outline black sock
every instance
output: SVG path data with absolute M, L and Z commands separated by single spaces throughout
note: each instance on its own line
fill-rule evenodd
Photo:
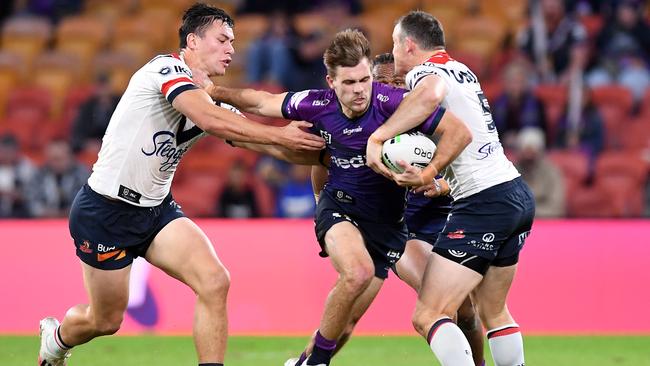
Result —
M 307 365 L 318 365 L 322 364 L 329 365 L 333 352 L 336 347 L 336 341 L 327 339 L 322 336 L 318 330 L 315 339 L 315 344 L 312 352 L 307 361 Z

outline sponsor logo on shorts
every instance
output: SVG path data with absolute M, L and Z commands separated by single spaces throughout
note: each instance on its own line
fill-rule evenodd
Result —
M 103 262 L 109 260 L 119 260 L 125 257 L 126 257 L 126 251 L 123 249 L 119 250 L 116 250 L 104 253 L 97 253 L 97 261 L 99 262 Z
M 464 230 L 462 229 L 460 229 L 453 232 L 448 233 L 447 236 L 450 239 L 460 239 L 465 238 Z
M 471 240 L 467 243 L 478 249 L 489 251 L 491 251 L 495 250 L 495 248 L 494 244 L 487 243 L 485 242 L 480 242 L 475 240 Z
M 389 250 L 387 253 L 387 258 L 392 258 L 391 263 L 395 263 L 394 262 L 401 257 L 401 253 L 400 252 L 392 251 L 394 250 Z
M 448 251 L 450 255 L 451 255 L 457 258 L 462 258 L 466 256 L 467 254 L 466 252 L 454 250 L 449 249 Z
M 82 244 L 79 246 L 79 250 L 85 253 L 89 254 L 93 252 L 93 251 L 90 247 L 90 242 L 87 240 L 83 240 Z
M 116 248 L 116 246 L 111 246 L 105 245 L 100 243 L 100 244 L 97 245 L 97 251 L 101 253 L 105 253 L 107 252 L 114 251 Z
M 496 236 L 492 233 L 487 233 L 483 235 L 482 240 L 487 243 L 490 243 L 494 241 L 495 237 Z
M 524 244 L 525 240 L 530 234 L 530 230 L 523 233 L 519 234 L 518 238 L 519 240 L 518 245 L 521 246 Z

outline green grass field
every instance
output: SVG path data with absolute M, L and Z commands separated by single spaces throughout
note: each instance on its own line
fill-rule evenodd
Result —
M 650 366 L 650 337 L 526 337 L 525 342 L 527 365 L 572 366 Z M 164 366 L 197 365 L 191 337 L 142 336 L 102 337 L 73 351 L 69 366 L 138 366 L 149 365 Z M 347 347 L 332 361 L 332 366 L 437 365 L 435 358 L 422 339 L 414 337 L 356 337 L 351 340 Z M 288 337 L 231 337 L 227 357 L 227 366 L 281 366 L 287 358 L 298 355 L 308 338 Z M 36 365 L 38 337 L 0 336 L 0 364 L 9 366 Z

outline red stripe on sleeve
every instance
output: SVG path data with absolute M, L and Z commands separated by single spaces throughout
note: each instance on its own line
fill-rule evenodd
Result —
M 182 77 L 174 79 L 173 79 L 163 83 L 161 90 L 164 96 L 165 95 L 166 96 L 170 88 L 174 85 L 181 82 L 186 82 L 193 83 L 193 81 L 187 77 Z

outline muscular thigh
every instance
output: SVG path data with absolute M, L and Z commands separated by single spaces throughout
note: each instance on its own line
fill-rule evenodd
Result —
M 451 316 L 455 316 L 456 312 L 475 286 L 481 281 L 482 276 L 478 273 L 462 265 L 452 261 L 434 253 L 429 260 L 422 283 L 422 287 L 418 299 L 418 306 L 427 306 L 433 308 L 430 310 L 441 312 Z
M 85 286 L 89 297 L 90 306 L 91 310 L 96 317 L 105 318 L 115 314 L 122 314 L 126 309 L 128 303 L 129 293 L 129 278 L 131 267 L 130 265 L 120 269 L 114 270 L 104 270 L 95 268 L 83 262 L 81 262 Z
M 151 264 L 163 270 L 170 275 L 180 280 L 196 290 L 194 286 L 199 283 L 201 276 L 208 275 L 217 270 L 225 270 L 208 238 L 198 226 L 188 218 L 184 217 L 170 222 L 158 233 L 147 250 L 145 257 Z
M 366 248 L 364 240 L 361 233 L 357 227 L 350 222 L 342 221 L 333 225 L 327 231 L 324 238 L 325 248 L 331 259 L 332 263 L 336 270 L 340 273 L 362 266 L 368 266 L 372 265 L 372 259 Z
M 406 244 L 405 250 L 400 259 L 395 263 L 394 272 L 405 282 L 416 291 L 419 291 L 421 284 L 423 275 L 429 258 L 432 254 L 432 245 L 425 241 L 414 239 L 410 239 Z

